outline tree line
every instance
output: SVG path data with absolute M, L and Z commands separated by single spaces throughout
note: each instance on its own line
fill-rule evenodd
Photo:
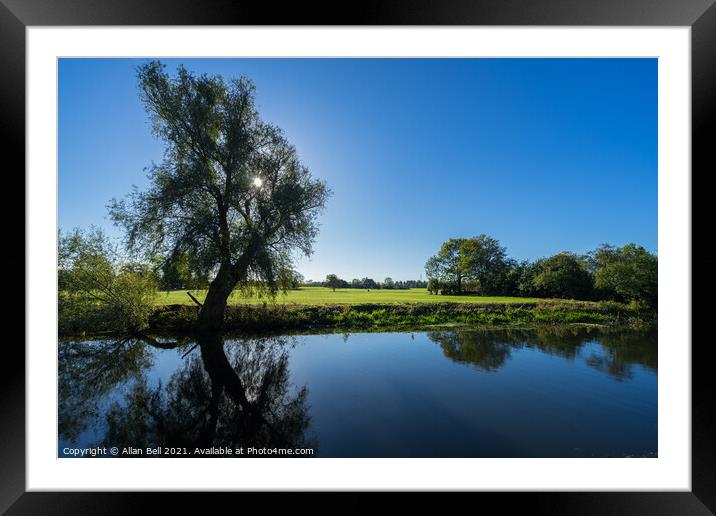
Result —
M 374 289 L 393 289 L 397 290 L 401 289 L 422 288 L 427 288 L 427 281 L 419 280 L 408 280 L 404 281 L 398 280 L 394 280 L 390 277 L 386 277 L 382 282 L 377 282 L 371 278 L 365 277 L 361 279 L 355 278 L 349 282 L 340 278 L 334 274 L 328 274 L 324 281 L 305 282 L 305 286 L 327 287 L 335 291 L 336 288 Z
M 443 243 L 437 254 L 429 258 L 425 264 L 428 291 L 432 294 L 452 295 L 471 294 L 573 299 L 582 300 L 612 300 L 624 302 L 639 302 L 653 307 L 657 306 L 658 280 L 658 256 L 633 243 L 619 247 L 603 244 L 594 250 L 582 255 L 566 251 L 534 261 L 518 261 L 509 257 L 505 248 L 497 239 L 483 234 L 472 238 L 452 238 Z

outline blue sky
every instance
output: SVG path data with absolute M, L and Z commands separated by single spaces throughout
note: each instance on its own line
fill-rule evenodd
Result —
M 172 72 L 180 62 L 194 72 L 250 77 L 257 86 L 257 105 L 263 118 L 283 128 L 314 176 L 325 179 L 334 192 L 321 219 L 321 228 L 312 258 L 299 260 L 298 269 L 309 279 L 321 279 L 331 272 L 349 280 L 355 277 L 419 279 L 425 262 L 447 238 L 488 234 L 500 240 L 513 258 L 532 260 L 564 250 L 583 253 L 605 242 L 619 246 L 631 241 L 657 251 L 657 59 L 171 59 L 165 61 Z M 111 236 L 122 236 L 107 218 L 106 203 L 129 193 L 132 185 L 147 186 L 145 167 L 162 159 L 163 145 L 150 134 L 147 117 L 137 94 L 135 68 L 141 59 L 61 59 L 59 63 L 59 226 L 63 231 L 92 224 L 104 227 Z

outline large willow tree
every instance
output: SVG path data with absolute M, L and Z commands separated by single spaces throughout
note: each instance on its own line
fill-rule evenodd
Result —
M 220 76 L 195 75 L 180 66 L 175 76 L 170 76 L 160 62 L 151 62 L 138 67 L 139 93 L 151 118 L 153 133 L 166 144 L 164 160 L 149 169 L 150 185 L 146 191 L 135 190 L 124 201 L 113 200 L 109 206 L 112 219 L 126 230 L 128 247 L 154 257 L 186 253 L 194 267 L 215 274 L 198 319 L 203 327 L 218 327 L 222 325 L 228 297 L 237 286 L 258 285 L 272 293 L 277 291 L 280 273 L 291 265 L 292 254 L 296 251 L 309 255 L 318 230 L 317 216 L 324 206 L 329 192 L 324 182 L 313 178 L 279 128 L 261 120 L 254 102 L 255 87 L 247 77 L 226 80 Z

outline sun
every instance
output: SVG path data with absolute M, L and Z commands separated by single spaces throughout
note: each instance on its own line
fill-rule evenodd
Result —
M 255 187 L 261 187 L 263 184 L 263 180 L 259 177 L 255 177 L 252 182 Z

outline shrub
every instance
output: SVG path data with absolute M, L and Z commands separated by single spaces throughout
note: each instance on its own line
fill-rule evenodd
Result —
M 59 284 L 58 309 L 60 331 L 82 331 L 83 327 L 113 331 L 134 331 L 146 328 L 153 306 L 157 285 L 156 275 L 145 265 L 126 261 L 122 262 L 118 254 L 101 230 L 93 229 L 87 233 L 77 230 L 65 236 L 60 235 L 58 274 Z

